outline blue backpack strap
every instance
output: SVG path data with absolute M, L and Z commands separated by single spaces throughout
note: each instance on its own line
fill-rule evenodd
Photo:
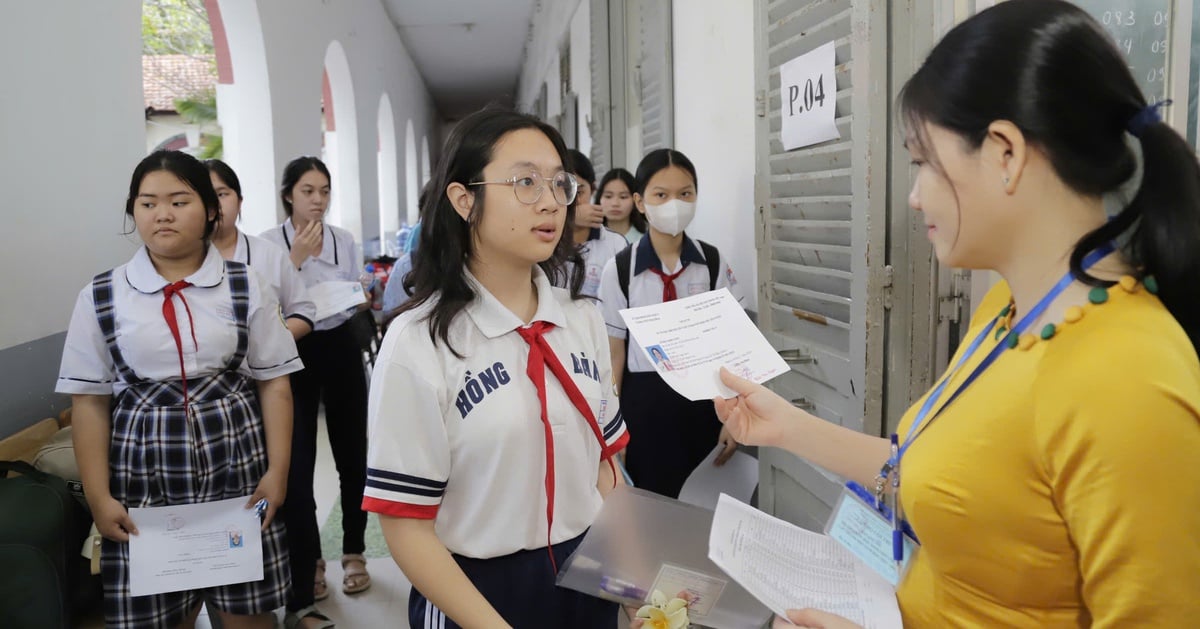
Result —
M 249 288 L 247 265 L 234 261 L 225 261 L 226 278 L 228 278 L 238 336 L 236 352 L 231 359 L 229 370 L 236 370 L 245 359 L 248 349 Z
M 117 373 L 124 382 L 131 383 L 137 383 L 143 381 L 132 370 L 125 361 L 116 341 L 115 311 L 113 302 L 112 269 L 93 277 L 92 290 L 96 318 L 105 340 L 106 345 Z

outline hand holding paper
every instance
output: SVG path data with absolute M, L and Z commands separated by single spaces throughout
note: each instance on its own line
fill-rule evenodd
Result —
M 720 372 L 721 382 L 737 395 L 730 400 L 721 396 L 714 398 L 715 409 L 726 430 L 737 442 L 745 445 L 777 447 L 783 442 L 787 424 L 792 423 L 795 409 L 783 399 L 761 385 L 737 376 L 723 367 Z
M 727 367 L 737 374 L 754 382 L 764 382 L 788 370 L 787 365 L 754 325 L 727 288 L 651 306 L 627 309 L 620 312 L 631 334 L 654 365 L 658 373 L 670 387 L 692 401 L 708 400 L 718 396 L 731 397 L 736 393 L 721 383 L 719 372 L 720 367 Z

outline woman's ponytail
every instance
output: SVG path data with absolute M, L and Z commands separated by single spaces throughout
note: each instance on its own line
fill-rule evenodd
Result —
M 1153 278 L 1150 284 L 1164 304 L 1184 329 L 1196 349 L 1200 353 L 1200 162 L 1186 141 L 1165 123 L 1155 121 L 1135 129 L 1142 151 L 1143 173 L 1140 187 L 1131 202 L 1109 223 L 1086 236 L 1072 254 L 1072 268 L 1079 274 L 1081 261 L 1090 251 L 1127 233 L 1126 255 L 1144 277 Z

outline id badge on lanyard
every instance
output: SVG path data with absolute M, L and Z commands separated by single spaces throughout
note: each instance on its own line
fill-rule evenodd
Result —
M 902 533 L 903 553 L 897 553 L 894 518 L 895 511 L 882 501 L 876 507 L 876 499 L 861 485 L 852 481 L 845 485 L 829 519 L 825 526 L 824 532 L 843 546 L 895 587 L 900 583 L 919 547 L 919 543 L 909 530 Z
M 976 337 L 953 368 L 944 375 L 917 413 L 902 446 L 896 433 L 891 436 L 891 455 L 880 471 L 874 494 L 854 481 L 847 483 L 825 528 L 825 533 L 837 541 L 893 585 L 898 585 L 919 548 L 919 541 L 903 514 L 899 500 L 901 459 L 923 428 L 951 404 L 1011 345 L 1007 341 L 1022 334 L 1076 278 L 1069 271 L 997 344 L 940 407 L 935 408 L 953 377 L 981 347 L 999 321 L 999 315 Z M 1090 253 L 1082 262 L 1082 268 L 1086 270 L 1116 249 L 1111 243 Z M 884 484 L 891 482 L 890 508 L 884 498 Z

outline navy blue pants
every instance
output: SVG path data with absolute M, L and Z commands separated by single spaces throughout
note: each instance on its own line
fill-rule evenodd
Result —
M 554 574 L 546 548 L 487 559 L 473 559 L 454 555 L 455 560 L 482 595 L 514 629 L 543 629 L 553 627 L 569 627 L 573 629 L 614 629 L 617 625 L 618 605 L 571 590 L 556 586 Z M 416 629 L 457 629 L 461 628 L 413 588 L 409 601 L 410 626 Z M 582 541 L 583 536 L 552 546 L 556 563 L 561 567 Z
M 691 401 L 674 391 L 656 372 L 630 372 L 627 368 L 623 378 L 620 400 L 621 412 L 630 436 L 625 456 L 626 469 L 636 487 L 676 499 L 684 483 L 691 473 L 717 445 L 721 427 L 711 400 Z

